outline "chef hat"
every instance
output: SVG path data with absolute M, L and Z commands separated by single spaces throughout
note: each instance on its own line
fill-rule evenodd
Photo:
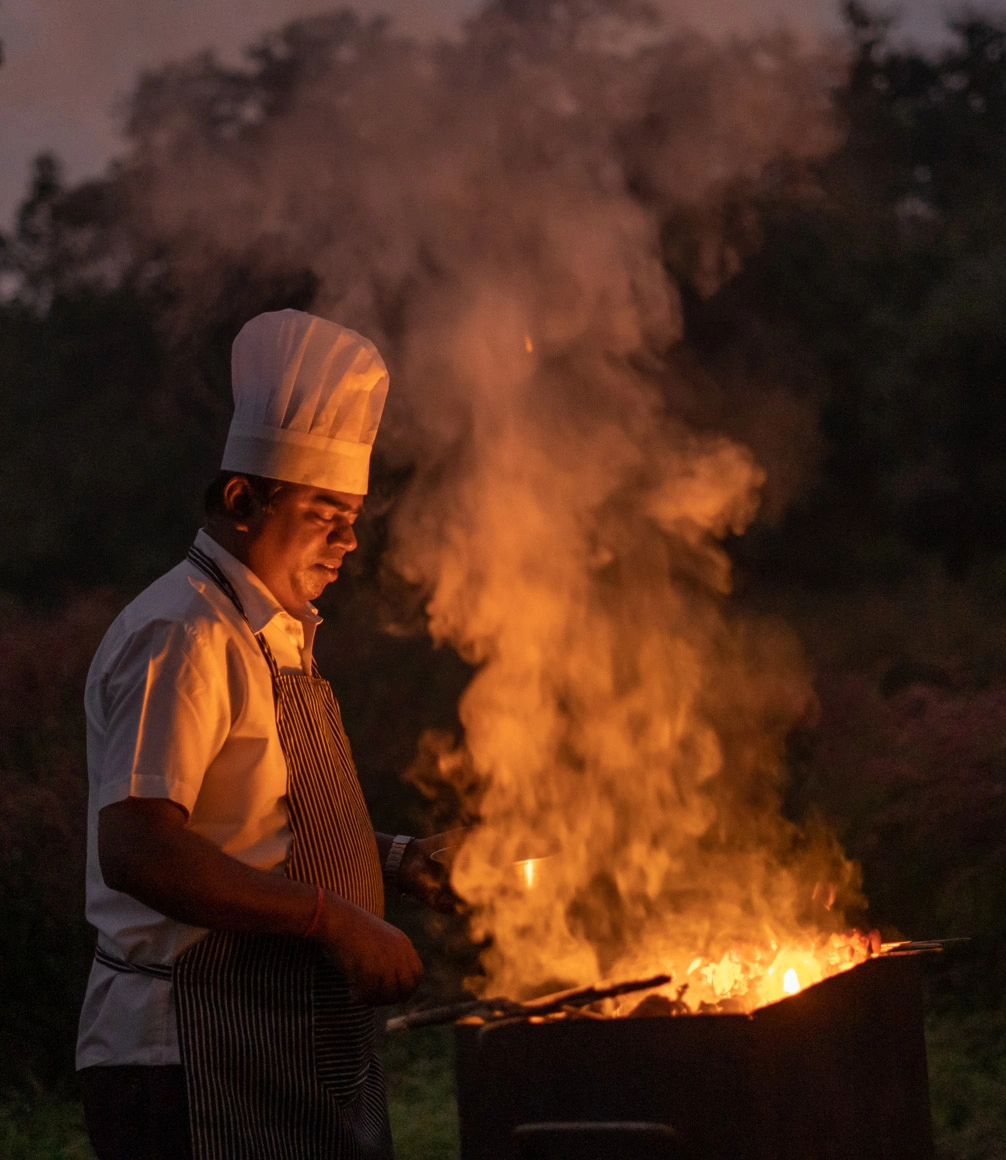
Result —
M 235 408 L 223 456 L 222 469 L 355 494 L 367 493 L 370 455 L 388 391 L 388 371 L 373 344 L 355 332 L 330 321 L 297 310 L 287 309 L 258 315 L 245 324 L 234 341 L 232 351 L 232 384 Z

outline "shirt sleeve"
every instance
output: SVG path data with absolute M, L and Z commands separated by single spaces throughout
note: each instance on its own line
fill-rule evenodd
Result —
M 207 769 L 225 743 L 231 720 L 223 641 L 214 642 L 211 631 L 181 622 L 153 621 L 130 636 L 102 678 L 100 701 L 105 726 L 99 774 L 98 808 L 129 797 L 168 798 L 191 812 Z

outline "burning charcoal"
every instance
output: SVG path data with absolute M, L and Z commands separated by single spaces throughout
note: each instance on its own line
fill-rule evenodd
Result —
M 662 994 L 651 994 L 645 998 L 628 1014 L 627 1018 L 671 1017 L 683 1013 L 679 1004 Z
M 684 996 L 689 988 L 687 982 L 677 988 L 677 992 L 673 998 L 663 993 L 655 992 L 648 995 L 636 1006 L 630 1010 L 627 1006 L 622 1006 L 617 1013 L 621 1018 L 671 1017 L 691 1014 L 690 1008 L 684 1001 Z
M 602 1004 L 596 1004 L 592 1006 L 580 1007 L 565 1006 L 562 1013 L 568 1018 L 607 1021 L 610 1017 L 598 1009 Z
M 698 1013 L 703 1015 L 734 1014 L 748 1014 L 748 1007 L 742 998 L 726 997 L 713 1003 L 703 1002 L 699 1005 Z

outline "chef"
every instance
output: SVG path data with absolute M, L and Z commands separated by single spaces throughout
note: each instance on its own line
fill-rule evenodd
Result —
M 89 781 L 87 916 L 99 933 L 80 1021 L 77 1057 L 88 1129 L 99 1160 L 270 1160 L 275 1157 L 375 1160 L 392 1156 L 382 1072 L 374 1048 L 374 1005 L 403 1000 L 415 990 L 423 969 L 408 937 L 383 920 L 384 890 L 402 890 L 436 906 L 441 887 L 431 855 L 445 840 L 375 834 L 362 796 L 337 702 L 313 660 L 315 633 L 321 621 L 313 605 L 357 543 L 354 530 L 368 487 L 369 460 L 389 385 L 385 365 L 371 342 L 336 324 L 292 309 L 259 315 L 244 326 L 233 345 L 232 378 L 235 408 L 219 475 L 206 494 L 207 517 L 184 561 L 140 594 L 111 625 L 92 663 L 86 690 Z

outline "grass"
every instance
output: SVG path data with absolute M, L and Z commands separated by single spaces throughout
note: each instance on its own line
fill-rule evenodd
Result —
M 965 1014 L 947 1013 L 927 1019 L 927 1045 L 934 1130 L 939 1160 L 1006 1160 L 1006 1013 L 993 1011 Z
M 433 1028 L 385 1038 L 382 1051 L 388 1080 L 389 1109 L 397 1160 L 458 1160 L 459 1152 L 457 1118 L 453 1076 L 452 1033 L 450 1028 Z M 94 1160 L 78 1102 L 40 1093 L 0 1102 L 0 1159 L 5 1160 Z
M 33 1098 L 21 1097 L 0 1105 L 0 1155 L 6 1160 L 93 1160 L 93 1153 L 85 1132 L 82 1113 L 79 1103 L 46 1095 L 40 1095 Z
M 382 1051 L 388 1082 L 389 1109 L 397 1160 L 459 1160 L 459 1139 L 453 1061 L 453 1028 L 424 1029 L 394 1034 L 385 1038 Z

